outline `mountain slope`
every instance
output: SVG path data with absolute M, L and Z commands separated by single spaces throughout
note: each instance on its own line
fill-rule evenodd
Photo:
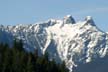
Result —
M 24 48 L 28 51 L 34 51 L 34 49 L 38 49 L 40 55 L 45 53 L 46 51 L 49 53 L 50 57 L 50 59 L 54 59 L 53 58 L 58 62 L 65 61 L 68 68 L 72 71 L 73 66 L 77 66 L 77 64 L 82 63 L 86 63 L 91 62 L 91 61 L 96 59 L 97 58 L 101 58 L 107 55 L 108 49 L 108 34 L 104 32 L 97 28 L 92 18 L 93 17 L 87 16 L 84 21 L 76 22 L 75 21 L 73 17 L 69 15 L 66 15 L 63 20 L 58 20 L 52 19 L 47 21 L 43 23 L 39 23 L 27 25 L 20 24 L 15 26 L 8 26 L 6 27 L 1 25 L 0 28 L 0 40 L 8 43 L 12 43 L 12 39 L 17 38 L 22 40 L 24 44 Z

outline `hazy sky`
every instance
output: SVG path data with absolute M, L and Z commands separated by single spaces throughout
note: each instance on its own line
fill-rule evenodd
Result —
M 61 19 L 66 15 L 71 14 L 75 19 L 75 20 L 79 21 L 80 20 L 84 20 L 85 17 L 89 15 L 93 17 L 94 20 L 96 25 L 102 30 L 104 31 L 108 31 L 108 0 L 0 0 L 0 24 L 8 25 L 25 24 L 30 24 L 42 21 L 45 21 L 51 18 L 55 18 L 56 19 L 61 18 Z

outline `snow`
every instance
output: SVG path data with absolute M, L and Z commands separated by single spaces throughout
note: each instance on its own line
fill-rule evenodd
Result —
M 55 58 L 56 61 L 58 62 L 65 61 L 67 66 L 70 70 L 70 72 L 72 72 L 72 68 L 73 66 L 77 66 L 77 63 L 83 62 L 84 63 L 90 62 L 93 60 L 91 59 L 96 59 L 96 57 L 102 57 L 106 56 L 106 55 L 108 51 L 108 34 L 103 32 L 99 29 L 98 29 L 94 23 L 93 19 L 91 16 L 87 16 L 84 21 L 75 22 L 74 18 L 70 15 L 68 15 L 64 17 L 65 18 L 60 20 L 52 19 L 51 19 L 45 22 L 38 23 L 26 25 L 21 24 L 14 26 L 8 26 L 8 28 L 3 26 L 0 26 L 0 33 L 3 35 L 5 35 L 4 32 L 12 36 L 12 38 L 17 37 L 15 38 L 21 39 L 23 40 L 25 49 L 27 48 L 27 50 L 31 50 L 31 51 L 37 48 L 38 48 L 40 54 L 44 54 L 47 50 L 50 54 L 50 59 Z M 9 37 L 7 36 L 8 39 L 7 40 L 10 40 L 10 36 Z M 1 38 L 0 40 L 2 40 Z M 11 41 L 7 41 L 9 42 Z
M 75 20 L 74 19 L 71 15 L 68 15 L 64 17 L 63 22 L 65 24 L 75 24 Z
M 85 20 L 91 20 L 93 18 L 91 16 L 87 16 Z

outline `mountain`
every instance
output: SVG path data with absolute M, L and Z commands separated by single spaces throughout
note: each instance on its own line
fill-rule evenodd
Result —
M 30 24 L 28 25 L 21 24 L 13 26 L 5 26 L 1 25 L 0 28 L 0 42 L 8 43 L 11 47 L 13 42 L 12 42 L 15 38 L 20 39 L 23 41 L 25 50 L 28 51 L 32 51 L 32 52 L 36 49 L 38 49 L 39 53 L 39 55 L 43 54 L 46 52 L 48 52 L 50 57 L 50 59 L 55 59 L 57 63 L 62 63 L 60 62 L 65 61 L 68 68 L 69 68 L 70 72 L 72 72 L 74 65 L 76 68 L 78 64 L 83 63 L 83 64 L 91 62 L 97 59 L 98 58 L 102 58 L 108 55 L 108 33 L 104 32 L 98 28 L 95 24 L 93 19 L 91 16 L 87 16 L 84 21 L 82 21 L 76 22 L 72 16 L 71 15 L 67 15 L 62 19 L 61 20 L 51 19 L 45 22 L 41 23 Z

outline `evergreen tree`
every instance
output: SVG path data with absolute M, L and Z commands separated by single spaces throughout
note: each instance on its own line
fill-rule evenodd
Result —
M 26 72 L 32 72 L 33 68 L 32 61 L 31 63 L 32 57 L 31 59 L 31 54 L 29 54 L 26 67 Z
M 69 72 L 68 68 L 67 70 L 65 63 L 66 64 L 64 60 L 60 66 L 61 72 Z
M 15 39 L 13 44 L 14 44 L 12 48 L 9 47 L 8 44 L 5 44 L 1 43 L 0 46 L 0 72 L 68 72 L 67 68 L 66 67 L 64 61 L 63 64 L 57 64 L 54 59 L 51 61 L 49 60 L 49 56 L 48 52 L 44 52 L 46 53 L 42 56 L 38 56 L 38 50 L 34 50 L 36 51 L 34 53 L 28 52 L 27 52 L 24 50 L 22 40 L 19 40 Z

